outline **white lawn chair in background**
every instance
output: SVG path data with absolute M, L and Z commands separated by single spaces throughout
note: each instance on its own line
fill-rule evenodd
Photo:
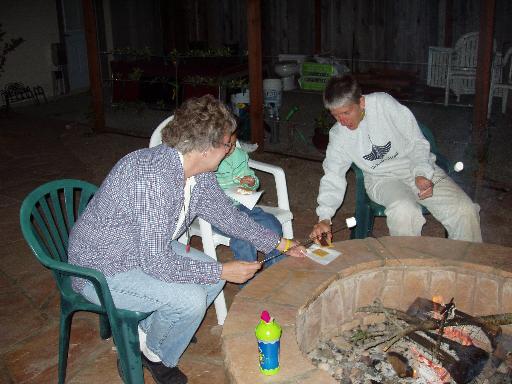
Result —
M 427 86 L 445 88 L 445 93 L 444 106 L 448 105 L 450 90 L 455 94 L 459 103 L 461 95 L 470 94 L 475 94 L 475 84 L 477 63 L 478 41 L 479 32 L 472 32 L 463 35 L 457 40 L 453 48 L 437 47 L 429 47 Z M 501 54 L 496 53 L 496 43 L 494 40 L 493 47 L 493 57 L 491 78 L 495 81 L 501 78 Z
M 502 106 L 501 110 L 503 114 L 505 114 L 507 105 L 508 91 L 512 89 L 512 47 L 507 50 L 507 51 L 503 59 L 502 65 L 502 69 L 507 69 L 508 64 L 508 73 L 504 80 L 499 79 L 499 81 L 491 81 L 490 91 L 489 95 L 488 112 L 488 117 L 490 117 L 493 97 L 502 97 Z M 507 73 L 505 70 L 505 74 Z
M 293 233 L 292 222 L 293 216 L 290 210 L 285 174 L 282 168 L 280 167 L 249 159 L 249 166 L 253 169 L 272 174 L 274 178 L 276 186 L 278 204 L 277 207 L 258 205 L 263 210 L 274 215 L 278 219 L 282 226 L 283 232 L 283 236 L 287 238 L 293 238 Z M 216 248 L 219 245 L 229 246 L 229 238 L 221 235 L 213 231 L 211 224 L 200 218 L 196 218 L 190 228 L 190 236 L 201 236 L 203 247 L 203 252 L 217 261 Z M 227 309 L 223 292 L 221 292 L 214 302 L 219 325 L 223 324 L 227 314 Z M 153 147 L 162 143 L 161 135 L 161 131 L 174 116 L 170 116 L 159 124 L 151 136 L 149 147 Z M 184 244 L 187 242 L 186 233 L 178 240 Z
M 459 38 L 455 44 L 453 49 L 450 55 L 447 70 L 447 77 L 445 89 L 445 98 L 444 105 L 448 105 L 449 95 L 450 89 L 454 92 L 459 103 L 461 94 L 475 94 L 475 83 L 477 63 L 478 42 L 479 32 L 473 32 L 464 35 Z

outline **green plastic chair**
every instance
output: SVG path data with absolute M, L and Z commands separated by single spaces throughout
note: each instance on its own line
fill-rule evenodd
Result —
M 118 354 L 120 367 L 126 383 L 144 383 L 138 333 L 138 323 L 150 314 L 120 309 L 115 307 L 104 275 L 96 270 L 69 264 L 67 252 L 69 231 L 98 188 L 87 182 L 70 179 L 51 181 L 35 189 L 23 201 L 20 212 L 20 224 L 24 238 L 41 264 L 52 271 L 61 296 L 60 317 L 58 383 L 65 383 L 70 331 L 73 314 L 78 311 L 87 311 L 99 314 L 100 326 L 100 336 L 105 340 L 112 335 Z M 71 276 L 89 280 L 93 284 L 102 305 L 96 305 L 90 302 L 71 288 Z
M 356 205 L 355 216 L 357 224 L 351 231 L 351 239 L 363 239 L 372 235 L 374 222 L 375 217 L 385 217 L 385 207 L 372 201 L 367 194 L 365 189 L 363 172 L 353 163 L 350 168 L 355 172 L 356 180 Z M 421 131 L 430 144 L 430 149 L 432 153 L 436 155 L 436 164 L 448 173 L 449 171 L 449 162 L 443 155 L 439 153 L 433 134 L 427 126 L 419 124 Z M 424 207 L 422 207 L 423 214 L 429 214 L 429 211 Z

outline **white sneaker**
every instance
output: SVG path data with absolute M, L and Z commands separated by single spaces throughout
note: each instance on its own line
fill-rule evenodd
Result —
M 148 348 L 146 344 L 146 340 L 147 336 L 145 332 L 142 330 L 140 326 L 138 326 L 138 331 L 140 347 L 141 352 L 143 353 L 146 358 L 152 362 L 153 362 L 157 363 L 162 361 L 161 360 L 158 355 L 157 355 Z

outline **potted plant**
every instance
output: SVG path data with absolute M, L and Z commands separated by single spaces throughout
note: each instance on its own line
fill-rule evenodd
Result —
M 113 94 L 112 96 L 113 102 L 131 102 L 139 100 L 140 90 L 140 80 L 144 71 L 140 67 L 135 67 L 126 75 L 119 73 L 113 73 Z
M 325 152 L 327 145 L 329 141 L 329 134 L 330 128 L 335 124 L 335 120 L 332 116 L 327 110 L 323 110 L 314 120 L 315 127 L 313 136 L 312 141 L 316 148 L 321 152 Z

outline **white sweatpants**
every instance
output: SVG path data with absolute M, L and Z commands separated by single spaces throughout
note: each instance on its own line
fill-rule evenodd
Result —
M 442 223 L 448 233 L 449 238 L 475 242 L 482 242 L 479 213 L 480 209 L 479 205 L 472 202 L 468 195 L 448 176 L 433 187 L 433 196 L 422 200 L 418 198 L 418 190 L 414 182 L 414 178 L 410 177 L 406 179 L 381 178 L 373 184 L 366 186 L 369 197 L 374 201 L 384 206 L 389 230 L 391 236 L 421 236 L 422 227 L 426 221 L 422 214 L 420 204 L 426 207 L 437 220 Z M 433 182 L 445 176 L 445 172 L 436 165 L 433 180 Z

